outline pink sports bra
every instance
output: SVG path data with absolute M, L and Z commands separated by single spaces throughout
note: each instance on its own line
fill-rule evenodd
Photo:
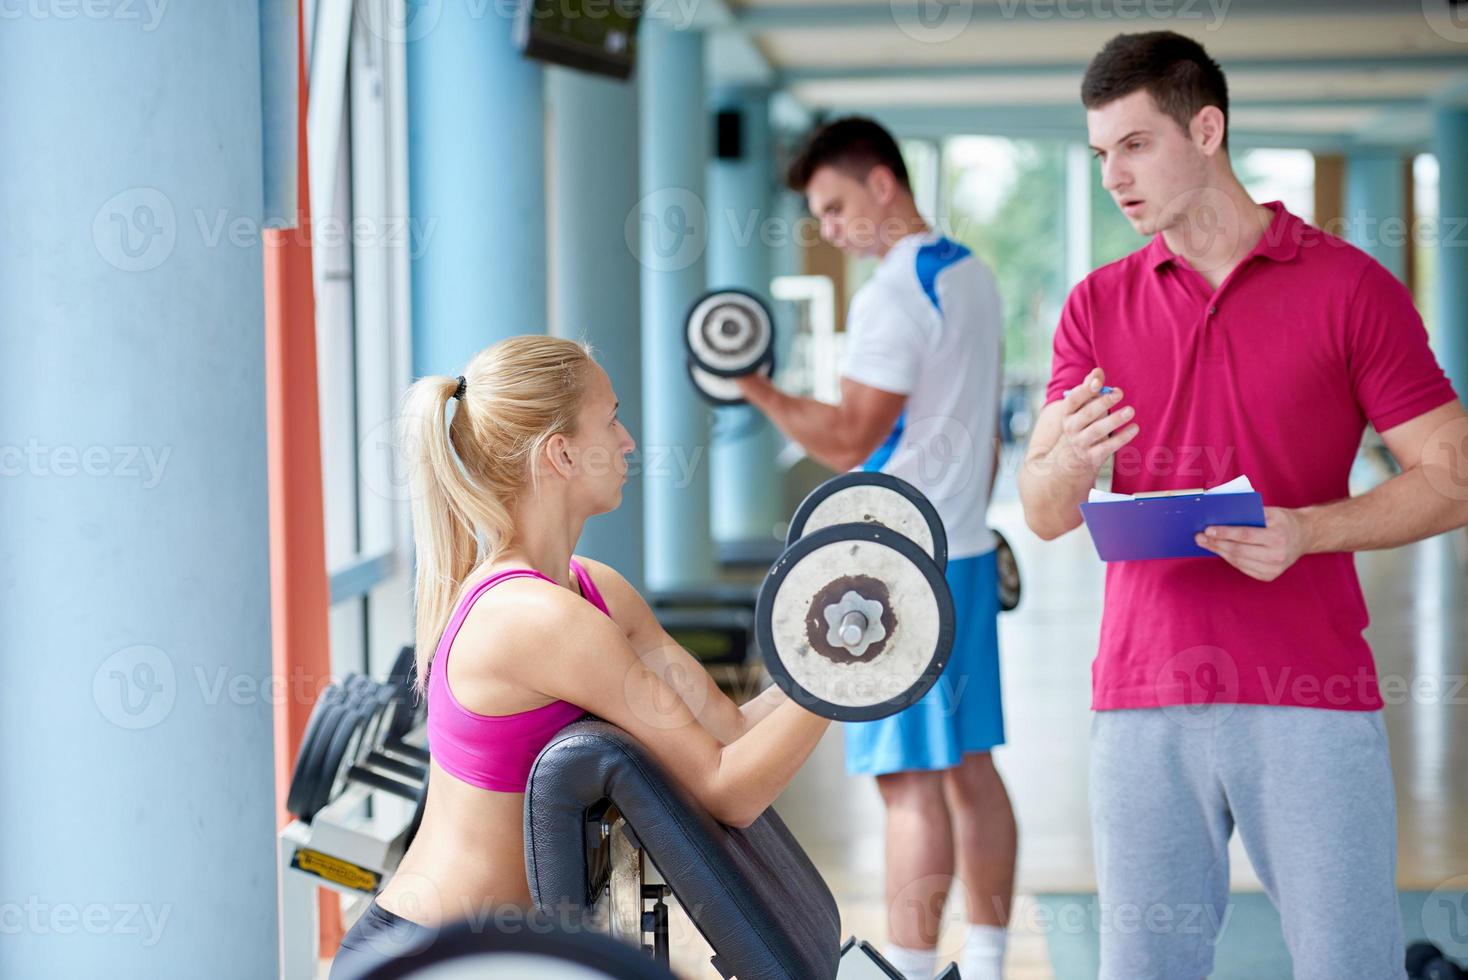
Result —
M 473 786 L 500 792 L 525 792 L 529 771 L 538 753 L 558 730 L 586 713 L 583 709 L 561 700 L 524 712 L 499 716 L 485 716 L 466 709 L 454 696 L 447 680 L 447 664 L 452 643 L 475 601 L 492 586 L 511 578 L 533 577 L 554 581 L 536 570 L 526 568 L 500 571 L 480 583 L 464 598 L 444 631 L 430 669 L 427 696 L 427 730 L 430 753 L 434 761 L 446 771 Z M 582 596 L 610 617 L 603 599 L 585 568 L 573 559 L 569 565 L 578 582 Z

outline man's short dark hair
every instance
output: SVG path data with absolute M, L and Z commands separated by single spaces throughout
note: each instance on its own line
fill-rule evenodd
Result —
M 786 181 L 790 189 L 803 193 L 815 172 L 823 166 L 830 166 L 856 179 L 864 180 L 874 167 L 880 165 L 888 167 L 900 185 L 910 193 L 911 189 L 907 169 L 895 140 L 887 130 L 870 118 L 851 116 L 825 123 L 808 134 L 794 155 L 787 168 Z
M 1086 109 L 1095 109 L 1140 90 L 1146 90 L 1161 111 L 1176 121 L 1186 133 L 1195 114 L 1205 106 L 1216 106 L 1223 112 L 1227 142 L 1228 99 L 1226 79 L 1220 67 L 1197 42 L 1171 31 L 1153 32 L 1117 35 L 1108 42 L 1089 64 L 1082 83 L 1081 98 Z

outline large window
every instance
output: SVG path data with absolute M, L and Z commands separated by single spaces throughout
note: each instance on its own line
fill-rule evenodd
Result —
M 327 561 L 333 590 L 330 620 L 332 671 L 384 674 L 399 646 L 411 640 L 411 558 L 406 486 L 393 456 L 393 420 L 410 372 L 408 262 L 412 239 L 407 200 L 404 48 L 368 26 L 402 22 L 402 0 L 307 0 L 310 88 L 309 137 Z

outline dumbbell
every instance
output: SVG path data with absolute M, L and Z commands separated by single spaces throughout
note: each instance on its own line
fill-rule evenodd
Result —
M 339 796 L 350 782 L 362 782 L 418 803 L 420 814 L 427 773 L 428 754 L 421 749 L 403 744 L 393 732 L 408 694 L 398 683 L 381 684 L 369 678 L 352 674 L 341 685 L 332 685 L 322 693 L 308 723 L 297 759 L 287 799 L 287 809 L 308 824 L 322 808 Z
M 900 531 L 917 542 L 945 572 L 947 561 L 946 532 L 937 511 L 923 494 L 901 479 L 885 473 L 857 471 L 828 480 L 806 497 L 792 518 L 786 540 L 788 547 L 806 531 L 842 523 L 878 523 Z M 1012 548 L 999 530 L 990 529 L 996 539 L 996 556 L 1000 610 L 1009 612 L 1018 606 L 1021 594 L 1020 570 Z
M 756 606 L 756 628 L 760 647 L 772 679 L 791 697 L 815 713 L 840 721 L 867 721 L 893 714 L 918 701 L 933 685 L 947 663 L 954 640 L 953 601 L 940 562 L 946 561 L 946 538 L 933 506 L 917 489 L 890 474 L 845 474 L 819 486 L 796 511 L 785 548 L 762 584 Z
M 1019 604 L 1022 592 L 1022 583 L 1017 559 L 1007 539 L 996 529 L 990 529 L 996 539 L 996 560 L 1000 611 L 1013 611 Z
M 309 823 L 316 811 L 314 804 L 319 791 L 321 763 L 331 736 L 340 720 L 344 708 L 341 703 L 345 692 L 334 683 L 320 693 L 306 725 L 295 762 L 287 796 L 287 810 L 293 815 Z
M 387 684 L 395 693 L 394 711 L 389 722 L 386 743 L 393 751 L 413 757 L 424 763 L 428 761 L 428 754 L 417 747 L 404 745 L 401 738 L 425 719 L 425 706 L 414 689 L 416 670 L 413 645 L 407 645 L 401 649 L 389 673 Z
M 745 402 L 733 378 L 759 373 L 773 377 L 775 366 L 773 319 L 764 301 L 750 291 L 729 288 L 704 293 L 691 307 L 685 322 L 686 367 L 693 385 L 705 399 L 716 406 L 740 405 Z
M 392 687 L 361 676 L 353 676 L 345 683 L 348 712 L 342 717 L 322 759 L 319 802 L 318 809 L 340 796 L 350 781 L 366 781 L 377 787 L 410 799 L 416 799 L 418 790 L 427 776 L 426 765 L 398 758 L 388 752 L 396 747 L 385 743 L 398 692 Z M 397 780 L 391 785 L 356 778 L 367 771 Z
M 356 711 L 344 716 L 322 762 L 322 796 L 318 798 L 322 807 L 342 794 L 350 783 L 361 783 L 415 803 L 414 830 L 421 818 L 428 776 L 426 752 L 420 762 L 400 758 L 397 754 L 408 747 L 399 742 L 388 743 L 384 741 L 388 727 L 388 714 L 399 700 L 401 689 L 391 684 L 380 684 L 367 678 L 355 677 L 347 682 L 347 704 Z
M 932 503 L 918 490 L 906 481 L 886 473 L 858 471 L 844 474 L 827 480 L 806 496 L 793 515 L 786 535 L 786 548 L 793 546 L 803 535 L 816 530 L 842 524 L 875 524 L 897 531 L 920 546 L 943 572 L 947 564 L 947 540 L 943 523 Z
M 1463 980 L 1468 975 L 1455 963 L 1446 957 L 1439 947 L 1425 940 L 1412 943 L 1406 950 L 1406 968 L 1408 977 L 1412 980 Z
M 350 676 L 341 684 L 333 684 L 321 693 L 309 719 L 298 753 L 287 798 L 287 810 L 307 823 L 332 799 L 337 790 L 336 777 L 343 756 L 355 753 L 361 743 L 364 730 L 371 722 L 373 712 L 364 711 L 363 699 L 367 692 L 361 678 Z

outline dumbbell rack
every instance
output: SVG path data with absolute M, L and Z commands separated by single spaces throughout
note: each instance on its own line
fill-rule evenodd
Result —
M 317 891 L 322 886 L 367 902 L 398 866 L 414 829 L 416 806 L 411 802 L 361 782 L 354 782 L 344 793 L 315 814 L 310 824 L 295 819 L 278 833 L 280 964 L 282 980 L 312 980 L 317 975 L 319 935 Z M 422 747 L 427 733 L 421 725 L 403 738 L 404 745 Z
M 287 807 L 295 819 L 279 832 L 277 845 L 279 896 L 280 973 L 287 980 L 313 980 L 317 972 L 319 926 L 317 894 L 322 886 L 367 902 L 395 870 L 418 828 L 426 798 L 429 758 L 424 714 L 412 691 L 413 649 L 405 646 L 396 659 L 385 683 L 353 674 L 321 691 L 305 728 L 287 796 Z

